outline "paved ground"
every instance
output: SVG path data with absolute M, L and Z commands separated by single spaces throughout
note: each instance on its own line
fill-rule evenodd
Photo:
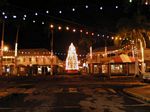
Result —
M 125 88 L 124 91 L 133 96 L 141 99 L 150 103 L 150 85 L 146 85 L 148 86 L 137 87 L 131 88 Z
M 63 79 L 64 78 L 58 79 L 41 79 L 43 80 L 37 78 L 35 79 L 30 78 L 30 80 L 28 79 L 15 78 L 13 79 L 4 79 L 0 81 L 0 112 L 149 112 L 150 108 L 150 104 L 148 103 L 133 97 L 129 96 L 123 92 L 123 89 L 127 87 L 137 86 L 139 83 L 140 87 L 142 84 L 136 80 L 132 80 L 128 81 L 124 80 L 120 81 L 117 82 L 113 80 L 110 82 L 110 80 L 100 81 L 87 78 L 88 79 L 84 79 L 76 77 L 70 78 L 71 77 Z M 125 83 L 125 85 L 122 84 Z M 122 85 L 119 84 L 121 83 Z

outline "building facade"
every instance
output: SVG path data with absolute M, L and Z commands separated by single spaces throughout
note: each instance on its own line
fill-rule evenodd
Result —
M 123 50 L 111 47 L 107 48 L 104 48 L 93 50 L 92 54 L 92 58 L 90 53 L 89 55 L 88 53 L 87 58 L 88 70 L 87 72 L 93 74 L 100 74 L 109 76 L 114 75 L 129 75 L 127 76 L 133 75 L 140 74 L 141 70 L 141 64 L 142 66 L 141 57 L 141 52 L 140 50 L 136 51 L 138 52 L 138 55 L 133 56 L 133 50 L 129 49 Z M 145 69 L 149 68 L 150 70 L 150 53 L 149 55 L 150 49 L 144 49 L 144 65 Z
M 10 51 L 4 52 L 2 64 L 3 66 L 3 73 L 12 74 L 23 74 L 21 75 L 29 74 L 27 75 L 34 74 L 42 74 L 46 75 L 50 74 L 52 66 L 54 70 L 52 71 L 57 72 L 59 72 L 58 67 L 63 68 L 63 62 L 55 55 L 51 56 L 51 52 L 46 49 L 21 49 L 17 51 L 19 52 L 18 53 L 17 57 L 14 56 L 14 51 Z

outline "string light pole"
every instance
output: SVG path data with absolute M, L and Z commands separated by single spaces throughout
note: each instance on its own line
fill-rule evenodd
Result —
M 4 32 L 5 24 L 3 20 L 2 29 L 2 35 L 1 46 L 1 50 L 0 54 L 1 52 L 0 57 L 0 75 L 2 75 L 3 71 L 3 55 L 4 41 Z
M 50 26 L 51 34 L 51 70 L 50 75 L 53 75 L 53 37 L 54 29 L 54 25 L 51 24 Z
M 14 67 L 14 72 L 16 75 L 18 71 L 17 70 L 17 62 L 18 50 L 18 38 L 20 26 L 18 26 L 17 29 L 16 39 L 15 46 L 15 52 L 14 57 L 15 55 L 15 59 L 14 62 L 15 60 Z

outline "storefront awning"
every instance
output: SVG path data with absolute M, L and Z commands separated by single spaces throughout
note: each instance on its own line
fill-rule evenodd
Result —
M 111 59 L 110 62 L 111 63 L 131 63 L 135 62 L 135 58 L 133 57 L 129 57 L 128 55 L 122 54 L 118 56 Z

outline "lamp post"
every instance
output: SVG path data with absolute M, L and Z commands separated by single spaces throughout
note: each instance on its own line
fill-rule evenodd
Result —
M 15 56 L 14 62 L 15 60 L 14 65 L 14 74 L 17 74 L 17 62 L 18 50 L 18 38 L 20 26 L 18 26 L 17 31 L 16 38 L 15 47 L 15 51 L 14 58 Z
M 54 30 L 53 32 L 54 28 L 53 30 L 54 26 L 54 25 L 51 24 L 50 26 L 51 34 L 52 38 L 51 36 L 51 70 L 50 75 L 53 75 L 53 36 Z
M 92 46 L 90 46 L 90 60 L 91 60 L 90 63 L 91 61 L 90 68 L 91 68 L 90 73 L 93 73 L 93 63 L 92 65 L 93 60 L 92 59 L 93 59 Z
M 2 28 L 2 35 L 1 46 L 1 50 L 0 54 L 1 52 L 0 57 L 0 75 L 2 75 L 3 69 L 3 54 L 4 40 L 4 33 L 5 23 L 3 21 Z

